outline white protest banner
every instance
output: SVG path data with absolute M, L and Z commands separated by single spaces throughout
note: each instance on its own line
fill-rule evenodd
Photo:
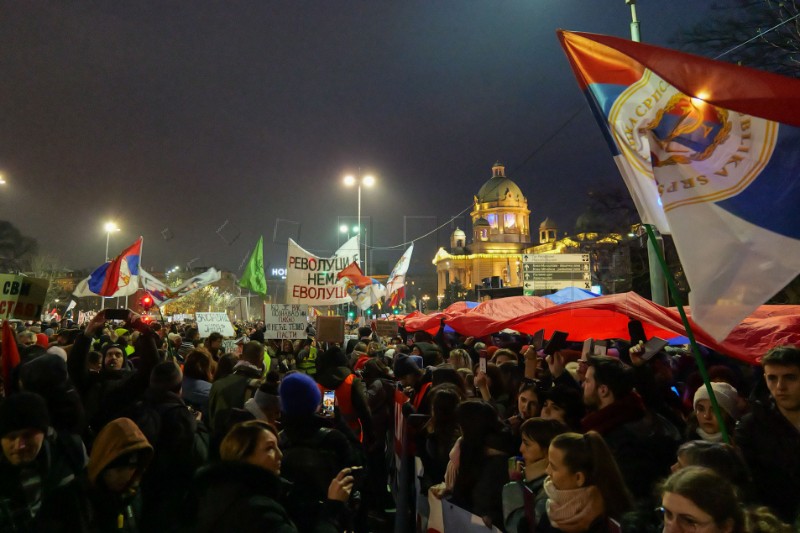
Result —
M 9 274 L 0 274 L 0 318 L 15 318 L 23 320 L 40 320 L 46 295 L 50 281 L 43 279 L 26 277 Z
M 215 332 L 221 333 L 225 337 L 232 337 L 236 334 L 226 312 L 197 312 L 195 315 L 197 327 L 201 337 L 207 337 L 210 333 Z
M 337 276 L 341 270 L 354 262 L 358 262 L 359 258 L 357 236 L 348 240 L 331 258 L 321 258 L 303 249 L 293 240 L 289 238 L 286 271 L 287 301 L 294 304 L 329 305 L 348 303 L 351 299 L 347 292 L 343 281 L 337 281 Z
M 264 322 L 266 328 L 264 335 L 264 339 L 307 339 L 306 329 L 307 325 L 308 306 L 303 304 L 268 304 L 266 307 L 266 313 Z

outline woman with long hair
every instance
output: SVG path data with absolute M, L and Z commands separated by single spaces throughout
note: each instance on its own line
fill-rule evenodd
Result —
M 309 502 L 294 502 L 291 493 L 286 493 L 286 483 L 280 478 L 282 453 L 279 447 L 277 430 L 268 421 L 252 420 L 234 425 L 220 444 L 221 462 L 201 468 L 195 478 L 190 508 L 194 515 L 193 531 L 206 532 L 224 530 L 249 532 L 268 531 L 292 533 L 297 531 L 294 520 L 297 513 L 308 512 Z M 339 520 L 352 489 L 353 479 L 350 468 L 344 468 L 331 482 L 327 493 L 328 501 L 312 530 L 331 533 L 344 530 Z M 293 513 L 287 510 L 287 506 L 295 504 L 302 507 Z
M 793 528 L 781 522 L 766 508 L 745 509 L 742 504 L 732 483 L 709 468 L 691 466 L 679 470 L 670 476 L 661 486 L 661 511 L 663 519 L 663 532 L 700 531 L 704 533 L 789 533 Z
M 619 522 L 623 514 L 631 508 L 632 501 L 613 456 L 599 433 L 591 431 L 583 435 L 576 433 L 566 433 L 556 436 L 551 442 L 548 453 L 547 477 L 543 486 L 549 500 L 546 505 L 547 513 L 537 531 L 547 532 L 556 531 L 567 533 L 597 533 L 609 531 L 610 520 Z

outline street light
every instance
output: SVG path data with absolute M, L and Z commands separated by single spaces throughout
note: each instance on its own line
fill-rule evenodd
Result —
M 113 221 L 109 221 L 104 224 L 104 229 L 107 235 L 105 254 L 105 261 L 108 262 L 109 258 L 109 250 L 110 234 L 114 232 L 120 231 L 120 228 Z
M 361 225 L 361 186 L 372 187 L 375 182 L 375 178 L 371 175 L 365 175 L 358 177 L 351 175 L 347 175 L 344 179 L 344 184 L 349 187 L 356 185 L 358 189 L 357 225 L 360 231 Z M 364 275 L 367 275 L 367 246 L 366 239 L 364 239 L 364 256 L 363 260 L 364 268 Z
M 0 174 L 0 185 L 5 185 L 7 183 L 4 175 L 2 174 Z

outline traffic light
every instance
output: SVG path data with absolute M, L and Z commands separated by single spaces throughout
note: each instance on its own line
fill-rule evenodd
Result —
M 396 308 L 393 308 L 393 314 L 398 315 L 400 313 L 400 309 L 398 307 L 394 307 Z
M 154 305 L 154 301 L 151 295 L 147 294 L 146 294 L 141 297 L 140 301 L 140 305 L 145 312 L 148 312 L 150 308 Z
M 351 320 L 355 318 L 355 312 L 353 311 L 349 311 L 348 314 L 348 319 L 350 319 Z

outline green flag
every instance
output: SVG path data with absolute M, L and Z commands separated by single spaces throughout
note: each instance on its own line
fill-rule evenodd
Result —
M 266 297 L 267 288 L 263 258 L 263 235 L 257 243 L 251 255 L 241 279 L 239 283 L 240 287 L 249 289 L 258 294 Z

